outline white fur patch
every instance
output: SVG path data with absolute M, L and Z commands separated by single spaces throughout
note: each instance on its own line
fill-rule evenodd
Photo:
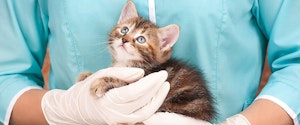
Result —
M 117 62 L 124 63 L 125 63 L 131 60 L 139 60 L 140 58 L 140 54 L 136 52 L 135 48 L 128 42 L 128 43 L 123 44 L 121 39 L 113 41 L 113 45 L 112 45 L 114 49 L 114 55 L 113 55 Z

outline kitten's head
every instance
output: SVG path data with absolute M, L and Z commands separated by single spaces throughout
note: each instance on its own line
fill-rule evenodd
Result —
M 129 66 L 145 68 L 145 65 L 151 66 L 163 63 L 169 59 L 171 55 L 172 51 L 172 47 L 178 39 L 179 33 L 179 26 L 173 24 L 162 28 L 157 27 L 157 26 L 149 21 L 139 17 L 136 9 L 134 4 L 130 0 L 124 7 L 120 17 L 118 23 L 115 27 L 110 34 L 109 43 L 110 49 L 113 59 L 113 66 Z

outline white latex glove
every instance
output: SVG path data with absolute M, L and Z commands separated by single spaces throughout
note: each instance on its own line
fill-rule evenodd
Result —
M 180 114 L 164 112 L 158 112 L 153 115 L 148 119 L 143 122 L 146 125 L 251 125 L 247 119 L 247 118 L 240 114 L 235 115 L 227 119 L 225 120 L 227 121 L 217 124 L 212 124 L 206 121 L 194 119 L 195 118 L 188 117 Z
M 168 92 L 170 87 L 169 83 L 165 82 L 167 75 L 167 71 L 162 71 L 155 73 L 153 73 L 143 78 L 144 72 L 142 69 L 134 68 L 107 68 L 99 71 L 88 77 L 83 81 L 77 83 L 67 90 L 51 90 L 44 95 L 42 101 L 42 109 L 46 119 L 50 125 L 56 124 L 63 125 L 61 124 L 80 125 L 86 124 L 95 125 L 107 124 L 128 123 L 134 123 L 145 120 L 155 113 L 156 110 L 160 107 Z M 105 93 L 104 97 L 98 98 L 94 98 L 89 92 L 91 83 L 98 78 L 105 77 L 105 76 L 118 78 L 130 83 L 136 81 L 134 83 L 121 87 L 112 89 Z
M 231 117 L 226 119 L 226 121 L 215 125 L 251 125 L 247 118 L 241 114 L 236 114 L 238 115 L 235 115 Z

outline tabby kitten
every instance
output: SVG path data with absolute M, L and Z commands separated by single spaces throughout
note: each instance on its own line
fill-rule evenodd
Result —
M 178 39 L 179 33 L 179 27 L 176 25 L 171 25 L 161 28 L 159 28 L 152 23 L 138 16 L 135 6 L 130 0 L 123 9 L 118 23 L 111 32 L 109 38 L 109 45 L 113 61 L 112 66 L 121 67 L 138 67 L 145 70 L 145 75 L 162 70 L 166 70 L 168 72 L 168 76 L 167 80 L 170 84 L 170 90 L 164 102 L 157 112 L 172 112 L 181 114 L 198 119 L 205 120 L 207 121 L 212 119 L 215 113 L 212 104 L 212 97 L 201 74 L 194 68 L 189 66 L 185 63 L 170 57 L 172 52 L 172 47 Z M 105 77 L 99 79 L 92 84 L 91 89 L 92 95 L 95 95 L 100 98 L 105 92 L 112 88 L 123 86 L 129 84 L 121 80 L 110 77 Z

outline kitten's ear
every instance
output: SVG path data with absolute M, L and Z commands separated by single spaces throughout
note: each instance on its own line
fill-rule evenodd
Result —
M 161 39 L 160 48 L 163 52 L 164 51 L 171 49 L 171 48 L 176 42 L 179 36 L 180 29 L 178 25 L 173 24 L 162 28 L 159 28 L 160 32 L 160 37 Z
M 138 17 L 138 14 L 135 6 L 133 2 L 129 0 L 123 9 L 121 14 L 119 18 L 118 24 L 123 22 L 129 19 L 134 17 Z

